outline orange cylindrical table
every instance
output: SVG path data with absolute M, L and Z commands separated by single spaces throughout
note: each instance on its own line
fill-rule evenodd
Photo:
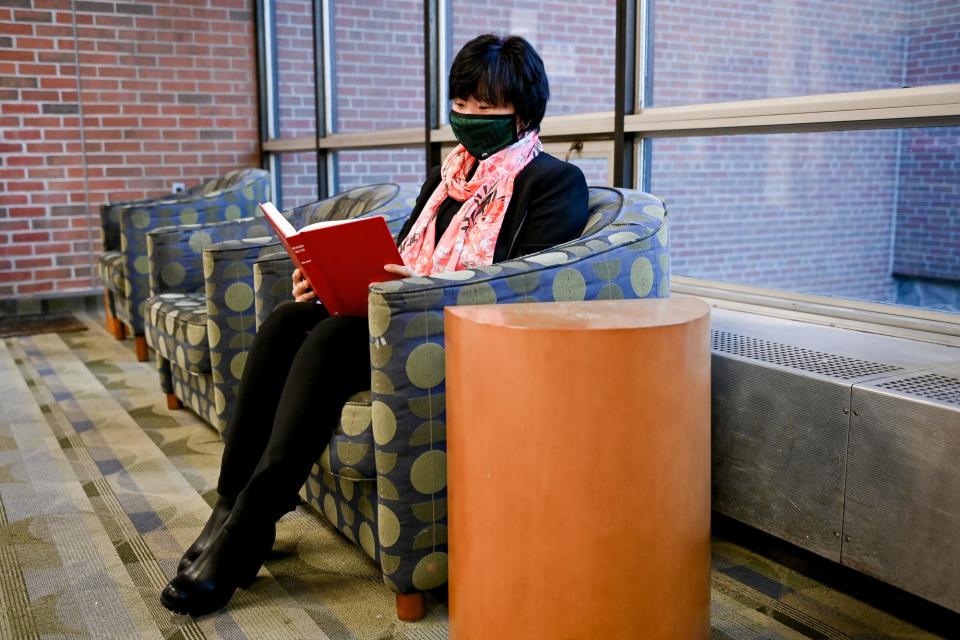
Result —
M 708 304 L 691 296 L 655 299 L 448 307 L 445 312 L 448 440 L 449 598 L 452 639 L 660 639 L 692 640 L 709 637 L 710 523 L 710 361 Z

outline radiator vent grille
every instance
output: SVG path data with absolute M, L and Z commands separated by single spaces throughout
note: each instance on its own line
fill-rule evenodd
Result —
M 711 348 L 716 351 L 753 359 L 845 380 L 901 370 L 901 367 L 846 357 L 789 345 L 724 331 L 711 330 Z
M 934 374 L 926 374 L 918 376 L 900 379 L 877 384 L 876 387 L 897 391 L 906 394 L 960 406 L 960 379 Z

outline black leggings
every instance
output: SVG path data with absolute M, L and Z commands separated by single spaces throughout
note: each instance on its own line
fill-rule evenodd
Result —
M 274 521 L 298 504 L 298 494 L 312 466 L 323 452 L 338 422 L 343 404 L 354 393 L 370 388 L 370 368 L 367 319 L 351 317 L 331 317 L 321 305 L 310 303 L 290 303 L 277 308 L 258 330 L 247 358 L 239 387 L 236 410 L 228 431 L 217 491 L 223 498 L 234 502 L 233 515 L 236 520 Z

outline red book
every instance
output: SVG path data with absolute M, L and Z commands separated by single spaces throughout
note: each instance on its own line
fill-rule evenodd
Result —
M 383 270 L 385 264 L 404 264 L 385 220 L 381 216 L 322 222 L 309 225 L 297 231 L 271 202 L 259 204 L 266 218 L 276 232 L 294 263 L 301 271 L 320 301 L 332 315 L 368 316 L 368 288 L 371 283 L 398 279 L 402 277 Z

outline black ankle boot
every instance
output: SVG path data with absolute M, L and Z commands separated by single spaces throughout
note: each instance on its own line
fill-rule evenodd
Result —
M 179 562 L 177 569 L 178 573 L 185 571 L 190 565 L 206 548 L 212 539 L 218 532 L 231 513 L 233 502 L 219 496 L 211 514 L 200 535 L 186 551 Z
M 257 573 L 273 544 L 275 536 L 275 524 L 271 522 L 268 526 L 251 526 L 235 522 L 229 517 L 220 530 L 211 540 L 207 547 L 191 564 L 188 568 L 170 581 L 161 594 L 162 604 L 171 611 L 198 616 L 216 611 L 227 604 L 238 587 L 246 587 L 254 582 Z

